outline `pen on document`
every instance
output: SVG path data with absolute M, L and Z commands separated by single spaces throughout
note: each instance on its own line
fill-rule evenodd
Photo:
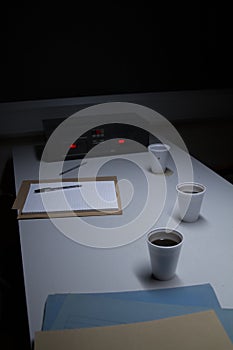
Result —
M 62 175 L 75 169 L 78 168 L 83 165 L 87 163 L 88 162 L 84 162 L 78 165 L 68 169 L 58 174 L 61 175 Z
M 47 187 L 34 190 L 34 193 L 40 193 L 54 191 L 64 189 L 79 187 L 83 186 L 81 185 L 70 185 L 68 186 L 52 187 Z

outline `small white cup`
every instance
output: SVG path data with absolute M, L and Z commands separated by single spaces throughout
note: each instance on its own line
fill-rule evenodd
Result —
M 161 173 L 165 172 L 167 165 L 168 158 L 170 147 L 169 145 L 160 143 L 154 143 L 156 144 L 151 144 L 148 146 L 148 150 L 150 158 L 151 164 L 151 169 L 153 173 Z
M 183 242 L 183 235 L 179 232 L 175 230 L 171 229 L 163 228 L 159 228 L 151 231 L 147 236 L 147 243 L 149 251 L 152 272 L 155 278 L 159 280 L 168 280 L 174 277 L 176 270 L 180 254 L 180 252 Z
M 185 182 L 177 185 L 176 188 L 178 197 L 178 201 L 179 213 L 181 220 L 185 221 L 186 222 L 195 222 L 198 218 L 200 214 L 201 207 L 204 195 L 206 191 L 206 187 L 203 185 L 198 183 L 192 182 Z

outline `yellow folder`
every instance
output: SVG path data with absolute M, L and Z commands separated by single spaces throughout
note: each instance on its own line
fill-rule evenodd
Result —
M 201 312 L 159 320 L 129 324 L 68 330 L 54 331 L 44 331 L 36 332 L 35 339 L 35 350 L 49 350 L 53 349 L 60 350 L 95 350 L 120 350 L 153 350 L 184 350 L 233 350 L 233 345 L 213 310 L 209 310 Z

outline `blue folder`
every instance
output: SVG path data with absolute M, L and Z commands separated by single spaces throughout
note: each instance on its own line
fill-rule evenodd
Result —
M 53 330 L 77 328 L 102 326 L 125 323 L 141 322 L 158 319 L 176 316 L 213 309 L 216 313 L 230 338 L 233 342 L 233 310 L 221 308 L 215 293 L 210 284 L 204 284 L 193 286 L 150 290 L 121 292 L 99 293 L 74 293 L 49 295 L 46 302 L 42 330 Z

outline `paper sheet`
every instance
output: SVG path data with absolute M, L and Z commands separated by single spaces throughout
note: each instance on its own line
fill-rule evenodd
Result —
M 81 211 L 90 210 L 101 210 L 118 209 L 118 203 L 114 181 L 83 181 L 81 182 L 63 182 L 50 183 L 30 184 L 30 188 L 23 208 L 22 213 L 35 213 L 46 212 L 73 211 L 77 210 Z M 34 190 L 39 188 L 50 187 L 52 188 L 57 187 L 63 187 L 77 185 L 79 183 L 82 187 L 69 188 L 53 191 L 39 193 L 35 193 Z

